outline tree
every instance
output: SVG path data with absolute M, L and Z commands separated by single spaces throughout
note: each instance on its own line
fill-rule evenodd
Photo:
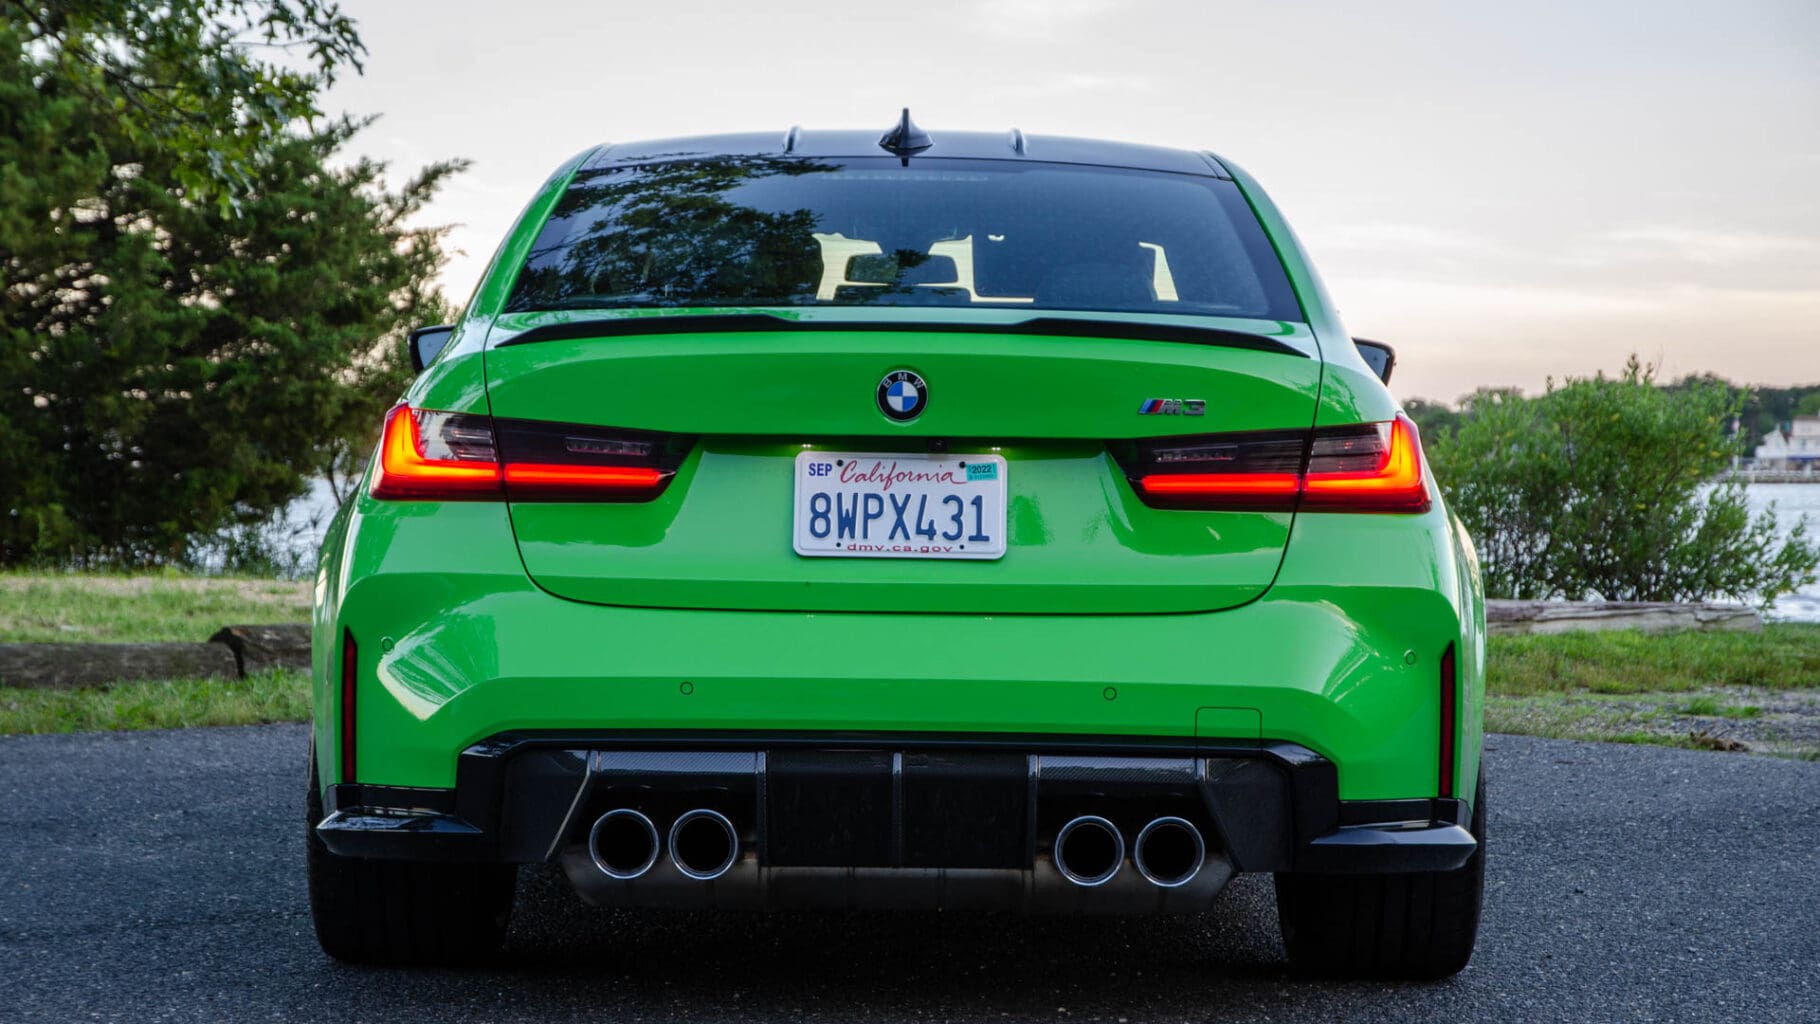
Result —
M 367 160 L 332 168 L 329 163 L 365 123 L 345 119 L 276 126 L 278 112 L 307 113 L 336 53 L 358 53 L 358 39 L 332 34 L 315 73 L 279 72 L 246 56 L 233 17 L 258 26 L 334 23 L 332 5 L 192 0 L 140 8 L 106 3 L 6 4 L 0 34 L 0 378 L 0 563 L 43 560 L 137 564 L 186 560 L 207 536 L 265 519 L 358 445 L 349 439 L 357 420 L 371 430 L 405 378 L 402 332 L 419 321 L 447 315 L 431 280 L 442 259 L 441 232 L 409 229 L 405 223 L 461 163 L 437 163 L 388 191 L 381 166 Z M 217 137 L 204 136 L 190 117 L 228 117 Z M 182 68 L 184 42 L 199 44 L 198 69 Z M 159 110 L 177 119 L 157 125 Z
M 257 168 L 297 122 L 311 122 L 321 114 L 316 99 L 344 67 L 358 71 L 364 50 L 352 21 L 327 0 L 0 0 L 0 15 L 29 58 L 33 77 L 79 107 L 102 115 L 122 142 L 168 155 L 169 182 L 189 196 L 233 208 L 252 183 Z
M 1685 382 L 1674 392 L 1654 387 L 1653 371 L 1632 358 L 1621 376 L 1572 379 L 1532 399 L 1511 391 L 1481 392 L 1467 400 L 1464 420 L 1456 432 L 1429 441 L 1429 457 L 1454 509 L 1479 544 L 1488 594 L 1501 597 L 1673 601 L 1719 597 L 1767 601 L 1814 579 L 1820 551 L 1801 527 L 1783 539 L 1771 511 L 1752 518 L 1739 482 L 1711 483 L 1730 463 L 1727 434 L 1742 397 L 1721 383 Z
M 1410 398 L 1403 402 L 1404 412 L 1416 423 L 1423 438 L 1436 438 L 1457 429 L 1462 419 L 1461 414 L 1443 403 L 1420 398 Z

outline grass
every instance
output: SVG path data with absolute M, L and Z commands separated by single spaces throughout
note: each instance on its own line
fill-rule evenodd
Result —
M 56 573 L 0 573 L 0 642 L 129 642 L 204 641 L 223 625 L 308 622 L 310 602 L 308 582 L 234 577 L 199 577 L 172 573 L 123 575 Z
M 1644 634 L 1633 632 L 1572 633 L 1491 638 L 1488 645 L 1486 727 L 1489 731 L 1608 742 L 1645 743 L 1711 750 L 1748 749 L 1809 760 L 1820 759 L 1820 624 L 1768 624 L 1761 633 L 1695 632 Z
M 310 713 L 310 680 L 306 671 L 274 670 L 239 679 L 200 679 L 126 683 L 104 688 L 57 690 L 0 688 L 0 733 L 56 733 L 242 725 L 306 720 Z
M 1767 624 L 1761 632 L 1687 632 L 1652 634 L 1624 631 L 1493 637 L 1488 648 L 1487 691 L 1503 696 L 1534 696 L 1555 693 L 1635 694 L 1681 692 L 1744 686 L 1772 689 L 1820 688 L 1820 624 Z
M 1492 731 L 1614 742 L 1654 743 L 1710 749 L 1736 732 L 1758 749 L 1812 759 L 1820 756 L 1820 624 L 1771 624 L 1761 632 L 1575 633 L 1490 638 L 1488 646 L 1486 727 Z M 0 572 L 0 641 L 201 641 L 225 624 L 308 621 L 308 584 L 248 578 L 204 578 L 174 574 L 114 575 Z M 97 689 L 48 691 L 0 688 L 0 733 L 146 729 L 306 720 L 310 712 L 307 673 L 279 671 L 243 680 L 186 680 L 132 683 Z

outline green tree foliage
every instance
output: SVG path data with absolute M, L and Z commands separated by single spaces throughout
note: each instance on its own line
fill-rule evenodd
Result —
M 1453 432 L 1461 421 L 1461 414 L 1443 403 L 1412 397 L 1404 402 L 1404 411 L 1417 425 L 1422 437 L 1427 438 Z
M 304 489 L 306 480 L 364 455 L 382 409 L 409 376 L 401 339 L 406 328 L 448 314 L 430 283 L 442 259 L 441 234 L 405 226 L 459 163 L 436 164 L 389 190 L 380 165 L 337 156 L 363 122 L 287 120 L 305 114 L 334 66 L 358 52 L 358 41 L 330 4 L 175 0 L 165 4 L 53 3 L 0 5 L 0 564 L 33 561 L 133 564 L 187 560 L 203 540 L 262 521 Z M 252 57 L 245 35 L 282 45 L 302 44 L 314 61 L 311 72 L 281 71 Z
M 1692 384 L 1672 392 L 1654 386 L 1653 371 L 1632 358 L 1620 376 L 1569 380 L 1532 399 L 1511 391 L 1482 391 L 1466 400 L 1459 427 L 1424 438 L 1437 476 L 1478 545 L 1488 594 L 1503 597 L 1667 601 L 1724 598 L 1767 601 L 1814 579 L 1820 551 L 1800 527 L 1787 539 L 1780 538 L 1772 513 L 1751 517 L 1741 483 L 1713 483 L 1733 456 L 1726 436 L 1741 396 L 1719 383 Z
M 358 71 L 364 50 L 351 20 L 325 0 L 0 0 L 0 15 L 23 47 L 34 80 L 56 90 L 60 97 L 108 120 L 112 133 L 138 151 L 158 151 L 168 156 L 168 182 L 194 198 L 207 198 L 230 210 L 253 184 L 257 168 L 297 121 L 309 122 L 318 117 L 317 96 L 345 67 Z
M 1745 389 L 1738 416 L 1738 430 L 1733 441 L 1739 455 L 1750 456 L 1768 433 L 1785 426 L 1794 416 L 1820 414 L 1820 383 L 1785 387 L 1754 386 Z M 1680 381 L 1664 386 L 1672 393 L 1716 384 L 1730 386 L 1723 379 L 1711 374 L 1689 375 Z

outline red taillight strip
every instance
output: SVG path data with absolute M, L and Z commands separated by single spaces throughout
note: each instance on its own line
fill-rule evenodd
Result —
M 1293 501 L 1301 487 L 1301 476 L 1294 473 L 1201 473 L 1197 474 L 1148 474 L 1138 480 L 1139 488 L 1147 495 L 1173 499 L 1215 498 L 1241 502 L 1252 500 L 1276 503 Z
M 1439 797 L 1448 798 L 1453 797 L 1455 766 L 1455 741 L 1457 710 L 1457 688 L 1455 647 L 1450 644 L 1442 656 L 1440 671 L 1439 752 Z
M 347 783 L 355 781 L 355 766 L 356 685 L 358 664 L 357 649 L 351 630 L 344 630 L 341 658 L 340 699 L 340 782 Z
M 522 493 L 564 493 L 605 491 L 631 493 L 649 491 L 661 485 L 672 474 L 662 470 L 646 467 L 540 464 L 507 462 L 504 467 L 505 485 L 515 498 Z
M 1138 492 L 1158 504 L 1203 509 L 1353 512 L 1416 513 L 1429 511 L 1431 501 L 1422 468 L 1418 434 L 1414 423 L 1400 414 L 1391 424 L 1385 453 L 1377 468 L 1363 471 L 1325 472 L 1313 468 L 1301 473 L 1148 473 L 1134 480 Z
M 1304 510 L 1409 513 L 1427 512 L 1431 503 L 1422 471 L 1419 440 L 1415 423 L 1400 414 L 1391 424 L 1389 443 L 1382 463 L 1374 470 L 1360 472 L 1308 473 L 1304 481 L 1301 506 Z
M 408 406 L 399 404 L 388 416 L 381 442 L 379 465 L 372 488 L 372 496 L 385 499 L 485 500 L 502 496 L 500 467 L 496 462 L 430 459 L 425 457 L 416 417 Z

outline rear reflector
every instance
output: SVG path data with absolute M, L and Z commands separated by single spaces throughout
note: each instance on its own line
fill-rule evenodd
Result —
M 356 645 L 351 630 L 344 630 L 341 658 L 340 701 L 340 782 L 350 783 L 355 781 L 355 755 L 356 687 L 358 662 Z
M 1388 422 L 1318 430 L 1311 434 L 1281 432 L 1192 438 L 1166 438 L 1140 444 L 1132 484 L 1147 503 L 1165 507 L 1222 510 L 1420 513 L 1431 507 L 1415 425 L 1404 416 Z
M 1442 656 L 1440 675 L 1439 785 L 1437 794 L 1442 798 L 1453 797 L 1455 766 L 1455 739 L 1457 712 L 1457 687 L 1455 647 L 1450 644 Z
M 495 420 L 487 416 L 412 409 L 401 404 L 388 415 L 371 492 L 375 498 L 398 500 L 622 501 L 648 501 L 662 492 L 693 439 L 636 431 L 603 430 L 595 427 L 514 420 Z

